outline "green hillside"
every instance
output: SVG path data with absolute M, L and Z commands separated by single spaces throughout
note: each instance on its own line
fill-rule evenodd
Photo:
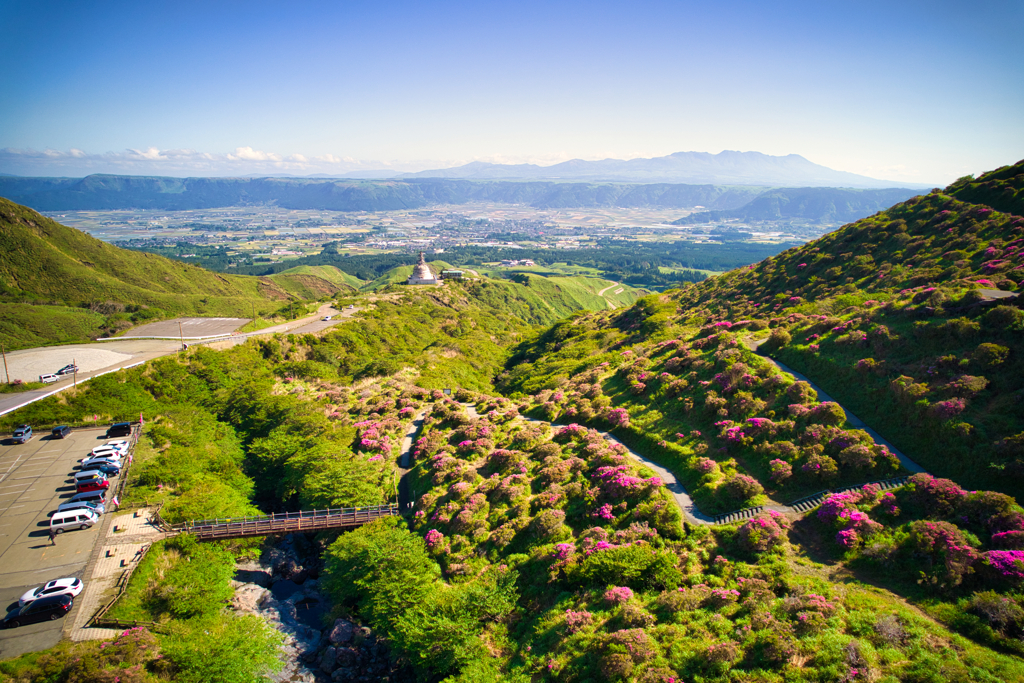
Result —
M 61 225 L 25 207 L 0 199 L 0 335 L 11 348 L 49 342 L 82 340 L 156 318 L 177 315 L 250 316 L 254 306 L 258 314 L 269 314 L 297 298 L 313 298 L 319 278 L 305 283 L 302 276 L 286 276 L 280 280 L 219 274 L 154 255 L 120 249 L 72 228 Z M 27 304 L 46 305 L 46 309 L 33 308 Z
M 342 532 L 324 531 L 302 546 L 302 567 L 317 569 L 316 591 L 329 612 L 371 627 L 390 680 L 469 682 L 748 683 L 1024 683 L 1024 509 L 1017 500 L 1024 470 L 1024 311 L 1015 295 L 1023 282 L 1024 218 L 1013 211 L 1024 177 L 1024 162 L 905 202 L 801 247 L 686 288 L 651 294 L 626 289 L 613 311 L 599 279 L 523 274 L 523 282 L 483 278 L 430 287 L 396 285 L 407 272 L 389 271 L 356 319 L 322 334 L 255 339 L 222 352 L 202 348 L 92 381 L 75 394 L 49 398 L 2 417 L 0 426 L 125 419 L 144 412 L 147 421 L 124 502 L 159 501 L 169 521 L 369 504 L 397 500 L 396 481 L 402 475 L 407 514 Z M 136 643 L 65 642 L 46 653 L 0 662 L 0 673 L 18 681 L 139 680 L 221 680 L 221 661 L 182 653 L 236 650 L 232 680 L 256 680 L 278 650 L 280 638 L 264 619 L 226 609 L 234 594 L 234 558 L 255 547 L 250 539 L 203 545 L 184 535 L 155 543 L 111 613 L 121 619 L 159 622 L 157 632 L 132 629 Z M 339 654 L 314 634 L 315 650 L 297 643 L 286 655 L 339 671 Z M 866 428 L 874 428 L 932 473 L 914 473 Z M 766 354 L 796 368 L 832 394 L 835 403 L 777 367 Z M 412 434 L 407 475 L 399 473 L 403 436 Z M 708 516 L 739 508 L 746 511 L 720 525 Z M 329 283 L 331 272 L 294 272 Z M 262 557 L 279 564 L 279 548 Z M 854 423 L 844 405 L 867 423 Z
M 573 277 L 547 276 L 529 273 L 522 273 L 515 276 L 513 280 L 523 284 L 543 299 L 552 302 L 553 309 L 561 313 L 560 318 L 575 310 L 595 310 L 612 309 L 631 304 L 649 292 L 605 279 L 579 276 Z M 603 295 L 598 294 L 603 291 Z
M 1019 197 L 1024 187 L 1024 162 L 910 200 L 747 269 L 737 270 L 683 291 L 676 298 L 690 323 L 757 320 L 775 331 L 764 350 L 814 379 L 906 453 L 936 473 L 954 477 L 965 486 L 996 489 L 1017 496 L 1024 495 L 1024 339 L 1024 300 L 1013 295 L 1024 280 L 1024 217 L 1008 211 L 1020 209 Z
M 350 294 L 358 290 L 363 281 L 332 266 L 298 266 L 264 278 L 271 281 L 283 290 L 294 296 L 305 299 L 319 299 L 332 297 L 338 294 Z
M 346 286 L 357 290 L 365 284 L 364 281 L 334 266 L 326 265 L 328 266 L 298 266 L 294 268 L 283 271 L 278 275 L 294 274 L 301 275 L 310 275 L 320 278 L 338 286 Z

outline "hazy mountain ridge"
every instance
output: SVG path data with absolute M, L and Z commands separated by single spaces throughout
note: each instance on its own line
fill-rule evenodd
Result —
M 735 209 L 698 212 L 672 222 L 677 225 L 690 225 L 728 220 L 759 221 L 802 219 L 818 222 L 847 222 L 860 219 L 918 194 L 916 190 L 901 188 L 855 190 L 841 188 L 781 188 L 767 191 L 759 195 L 743 206 Z
M 204 209 L 228 206 L 272 204 L 291 209 L 319 209 L 345 211 L 377 211 L 410 209 L 439 204 L 458 204 L 480 201 L 530 205 L 539 208 L 603 206 L 686 208 L 704 206 L 719 209 L 737 208 L 756 196 L 763 188 L 702 185 L 659 184 L 646 185 L 417 179 L 376 181 L 356 180 L 278 178 L 183 178 L 94 175 L 82 179 L 46 178 L 0 178 L 0 195 L 42 211 L 138 209 L 173 210 Z
M 662 157 L 625 160 L 609 159 L 594 161 L 576 159 L 545 167 L 532 164 L 509 165 L 474 162 L 456 168 L 440 169 L 398 175 L 397 178 L 526 179 L 548 179 L 635 182 L 663 182 L 697 184 L 728 184 L 776 186 L 860 187 L 865 188 L 896 187 L 908 184 L 878 179 L 833 169 L 814 163 L 799 155 L 773 156 L 755 152 L 727 151 L 716 154 L 697 152 L 680 152 Z

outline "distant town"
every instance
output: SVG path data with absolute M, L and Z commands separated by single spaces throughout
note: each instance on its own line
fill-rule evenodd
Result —
M 698 225 L 672 226 L 671 222 L 699 210 L 626 208 L 542 209 L 508 204 L 473 204 L 433 207 L 406 211 L 348 212 L 317 210 L 291 210 L 272 206 L 234 207 L 179 211 L 124 210 L 47 212 L 47 216 L 108 242 L 134 248 L 179 246 L 178 258 L 186 259 L 197 256 L 188 246 L 226 248 L 237 266 L 277 262 L 318 254 L 326 243 L 340 243 L 347 255 L 424 251 L 435 256 L 450 248 L 467 246 L 569 250 L 587 249 L 628 240 L 706 244 L 741 241 L 767 243 L 803 242 L 816 238 L 837 226 L 828 224 L 784 222 L 753 225 L 734 220 Z M 501 262 L 504 267 L 533 265 L 532 260 Z

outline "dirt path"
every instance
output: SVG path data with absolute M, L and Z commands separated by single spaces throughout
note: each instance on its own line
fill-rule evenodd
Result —
M 603 289 L 598 292 L 597 293 L 598 296 L 602 296 L 609 290 L 615 287 L 619 286 L 620 283 L 614 282 L 611 285 Z

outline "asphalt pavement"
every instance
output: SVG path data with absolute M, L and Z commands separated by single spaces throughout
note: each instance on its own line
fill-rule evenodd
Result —
M 81 460 L 95 446 L 106 442 L 105 429 L 74 430 L 67 439 L 51 439 L 48 434 L 34 437 L 28 444 L 13 444 L 9 438 L 0 443 L 0 601 L 5 608 L 16 606 L 17 598 L 30 588 L 57 578 L 82 575 L 100 533 L 99 527 L 65 532 L 56 536 L 54 546 L 50 543 L 48 519 L 58 505 L 74 494 L 73 473 Z M 0 658 L 8 658 L 51 647 L 60 640 L 64 619 L 0 630 Z

